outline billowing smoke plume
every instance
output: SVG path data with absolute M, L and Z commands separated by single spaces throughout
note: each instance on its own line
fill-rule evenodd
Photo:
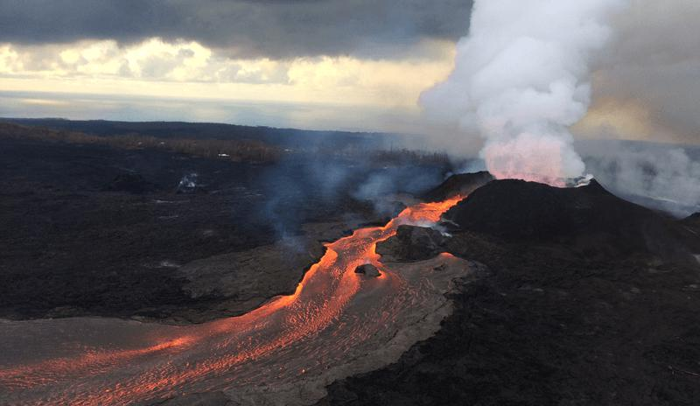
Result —
M 610 35 L 606 20 L 609 15 L 624 4 L 625 0 L 476 0 L 472 15 L 470 34 L 458 42 L 455 69 L 446 81 L 425 92 L 421 97 L 421 104 L 432 118 L 447 121 L 457 121 L 463 131 L 479 133 L 486 141 L 481 153 L 489 171 L 498 178 L 518 178 L 563 186 L 564 179 L 582 176 L 586 167 L 572 145 L 573 139 L 568 128 L 584 116 L 589 106 L 591 89 L 589 64 L 593 53 L 604 46 Z

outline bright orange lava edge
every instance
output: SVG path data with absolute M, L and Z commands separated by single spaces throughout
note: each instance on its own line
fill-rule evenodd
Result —
M 110 351 L 90 350 L 78 357 L 57 358 L 0 371 L 0 386 L 19 391 L 58 382 L 55 377 L 106 372 L 116 365 L 134 362 L 139 358 L 150 354 L 185 351 L 205 339 L 216 335 L 230 333 L 238 328 L 249 328 L 274 313 L 295 305 L 315 274 L 321 270 L 338 272 L 338 279 L 354 277 L 354 267 L 366 263 L 372 263 L 381 268 L 380 257 L 376 252 L 376 244 L 395 235 L 400 225 L 431 225 L 438 222 L 443 214 L 465 197 L 458 195 L 439 202 L 421 203 L 407 208 L 383 227 L 375 227 L 359 229 L 349 236 L 327 245 L 327 253 L 309 269 L 293 294 L 285 296 L 278 296 L 259 308 L 244 315 L 215 322 L 212 327 L 201 333 L 193 333 L 165 340 L 137 349 Z M 355 277 L 345 290 L 338 294 L 338 307 L 312 323 L 307 322 L 288 334 L 266 343 L 261 343 L 250 350 L 239 354 L 233 354 L 226 361 L 202 363 L 195 368 L 172 372 L 167 376 L 161 376 L 156 380 L 139 380 L 139 385 L 119 384 L 106 389 L 101 393 L 85 394 L 69 402 L 74 405 L 89 405 L 120 404 L 130 399 L 142 399 L 152 392 L 165 387 L 176 387 L 208 373 L 224 371 L 234 365 L 257 358 L 268 352 L 300 339 L 306 335 L 327 327 L 334 319 L 359 288 L 359 283 Z M 349 241 L 353 241 L 356 250 L 358 239 L 362 242 L 356 256 L 357 260 L 348 264 L 344 269 L 334 269 L 333 265 Z

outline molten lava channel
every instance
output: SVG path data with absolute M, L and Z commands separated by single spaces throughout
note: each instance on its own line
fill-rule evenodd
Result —
M 292 295 L 278 297 L 248 314 L 195 326 L 167 326 L 112 319 L 82 318 L 0 323 L 0 342 L 4 352 L 0 357 L 0 404 L 125 405 L 193 393 L 221 390 L 247 394 L 267 391 L 273 385 L 284 397 L 285 385 L 291 388 L 307 377 L 319 380 L 319 385 L 329 384 L 331 379 L 344 375 L 337 366 L 362 357 L 372 345 L 380 347 L 395 338 L 396 332 L 390 331 L 395 324 L 417 323 L 417 315 L 409 309 L 426 307 L 435 295 L 434 282 L 423 273 L 412 276 L 387 269 L 375 251 L 376 244 L 393 236 L 400 225 L 434 225 L 442 214 L 461 200 L 460 195 L 441 202 L 420 204 L 407 208 L 385 226 L 359 229 L 349 236 L 329 244 L 323 257 L 310 268 Z M 363 278 L 354 272 L 356 266 L 372 262 L 383 274 L 378 278 Z M 443 255 L 435 261 L 458 261 L 454 257 Z

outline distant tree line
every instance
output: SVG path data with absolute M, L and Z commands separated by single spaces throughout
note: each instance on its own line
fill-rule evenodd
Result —
M 199 157 L 223 159 L 240 162 L 253 162 L 266 163 L 275 162 L 285 156 L 293 154 L 320 155 L 352 160 L 359 160 L 381 166 L 412 165 L 449 165 L 450 157 L 443 152 L 416 151 L 403 148 L 396 149 L 360 142 L 353 143 L 343 142 L 335 146 L 329 138 L 322 142 L 313 142 L 307 146 L 295 147 L 278 145 L 256 140 L 242 139 L 203 138 L 198 135 L 168 138 L 132 133 L 108 136 L 88 134 L 81 132 L 0 122 L 0 137 L 7 138 L 83 144 L 103 145 L 123 149 L 140 149 L 149 148 L 165 150 Z
M 141 149 L 148 148 L 161 149 L 206 158 L 220 158 L 235 161 L 258 162 L 272 162 L 278 160 L 283 153 L 282 148 L 257 141 L 246 140 L 192 139 L 183 138 L 169 139 L 159 138 L 134 134 L 117 135 L 108 137 L 87 134 L 78 132 L 55 130 L 44 128 L 23 126 L 5 123 L 0 123 L 0 136 L 21 139 L 28 139 L 83 144 L 103 145 L 123 149 Z

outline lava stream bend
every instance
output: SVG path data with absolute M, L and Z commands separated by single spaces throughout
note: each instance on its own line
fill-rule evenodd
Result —
M 177 327 L 110 319 L 80 318 L 0 323 L 0 344 L 7 350 L 0 357 L 0 404 L 21 404 L 125 405 L 193 393 L 222 390 L 244 393 L 284 391 L 285 385 L 297 385 L 302 380 L 317 379 L 319 386 L 353 371 L 369 368 L 369 361 L 349 369 L 349 361 L 363 360 L 370 352 L 382 353 L 381 346 L 392 340 L 404 325 L 416 325 L 429 309 L 439 309 L 443 304 L 442 292 L 449 281 L 444 276 L 441 289 L 436 288 L 438 277 L 430 276 L 427 271 L 395 272 L 384 265 L 375 251 L 376 244 L 393 236 L 400 224 L 431 225 L 438 221 L 443 213 L 462 199 L 458 196 L 441 202 L 420 204 L 407 208 L 385 226 L 359 229 L 349 236 L 327 245 L 327 250 L 321 260 L 310 268 L 292 295 L 278 297 L 250 313 L 201 325 Z M 354 268 L 370 262 L 382 271 L 380 278 L 363 278 L 354 273 Z M 446 254 L 435 261 L 458 261 Z

